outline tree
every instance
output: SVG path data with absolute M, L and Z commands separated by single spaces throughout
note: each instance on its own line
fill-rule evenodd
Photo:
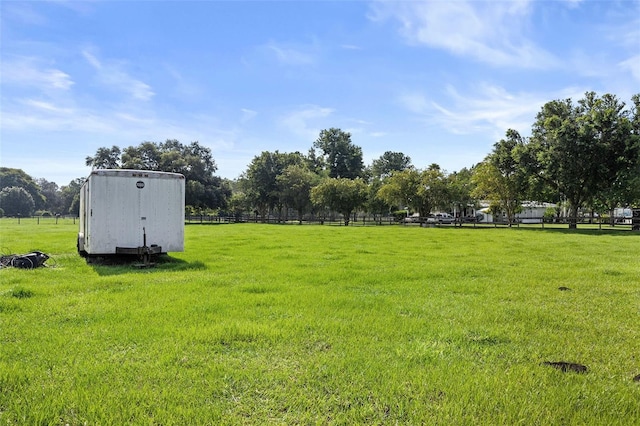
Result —
M 67 185 L 61 187 L 62 208 L 62 212 L 72 214 L 78 217 L 79 213 L 79 208 L 80 192 L 81 188 L 85 181 L 85 178 L 76 178 Z
M 185 202 L 199 209 L 209 209 L 224 208 L 228 198 L 231 194 L 230 188 L 218 177 L 214 175 L 217 168 L 210 149 L 201 145 L 196 141 L 187 146 L 174 139 L 169 139 L 162 143 L 146 141 L 137 146 L 130 146 L 121 151 L 116 145 L 111 148 L 100 148 L 94 157 L 87 157 L 87 164 L 93 167 L 133 169 L 140 170 L 152 170 L 179 173 L 185 175 Z
M 444 173 L 437 164 L 432 164 L 427 169 L 422 171 L 414 169 L 409 169 L 394 173 L 387 179 L 378 192 L 378 196 L 390 204 L 395 204 L 399 203 L 403 206 L 409 207 L 412 211 L 418 212 L 420 216 L 426 216 L 436 207 L 445 207 L 448 197 L 446 178 Z
M 624 106 L 612 94 L 598 98 L 594 92 L 588 92 L 575 106 L 571 99 L 551 101 L 544 105 L 536 117 L 531 140 L 521 158 L 528 171 L 558 192 L 562 198 L 567 200 L 570 206 L 570 227 L 575 229 L 579 209 L 610 187 L 621 175 L 621 171 L 631 166 L 626 158 L 637 161 L 637 156 L 630 155 L 636 148 L 637 139 L 632 136 L 633 125 L 624 111 Z
M 228 209 L 230 213 L 234 216 L 236 220 L 240 219 L 243 213 L 250 211 L 251 205 L 245 193 L 241 192 L 234 192 L 231 196 L 228 203 Z
M 418 195 L 424 202 L 420 210 L 429 214 L 435 208 L 450 210 L 450 196 L 446 173 L 437 164 L 433 163 L 425 170 L 421 174 L 421 184 L 419 188 Z
M 393 207 L 393 203 L 388 203 L 386 200 L 379 196 L 379 191 L 384 184 L 382 179 L 374 177 L 368 184 L 367 193 L 367 200 L 364 206 L 366 211 L 373 214 L 375 220 L 380 220 L 383 215 L 390 212 Z
M 418 197 L 418 189 L 420 185 L 420 171 L 416 169 L 410 169 L 393 173 L 390 177 L 385 180 L 378 191 L 377 196 L 383 200 L 388 204 L 402 207 L 406 207 L 414 211 L 419 211 L 421 203 Z
M 345 227 L 349 225 L 351 213 L 366 201 L 367 187 L 365 183 L 360 179 L 336 178 L 328 178 L 315 187 L 311 191 L 311 198 L 313 203 L 322 207 L 326 207 L 343 215 Z
M 264 151 L 253 159 L 242 179 L 243 185 L 243 190 L 247 196 L 259 213 L 262 221 L 266 221 L 269 210 L 284 203 L 277 178 L 288 167 L 292 165 L 302 165 L 304 162 L 301 153 L 281 153 L 277 151 L 273 152 Z
M 598 99 L 591 93 L 585 97 L 583 105 L 586 110 L 585 124 L 591 127 L 596 139 L 606 139 L 609 147 L 608 154 L 604 150 L 602 161 L 606 169 L 603 173 L 605 179 L 590 205 L 599 211 L 609 213 L 612 226 L 614 223 L 614 209 L 619 206 L 624 208 L 640 198 L 640 134 L 634 126 L 640 112 L 640 95 L 633 96 L 634 108 L 633 112 L 623 110 L 625 104 L 618 101 L 615 96 L 607 94 Z
M 510 227 L 515 221 L 515 215 L 521 211 L 523 196 L 527 189 L 528 177 L 518 161 L 519 151 L 525 148 L 525 140 L 516 130 L 510 129 L 506 133 L 506 138 L 494 144 L 493 152 L 481 163 L 476 167 L 472 180 L 476 186 L 473 193 L 476 198 L 490 200 L 492 211 L 504 211 Z
M 4 212 L 5 215 L 10 216 L 30 216 L 33 212 L 35 205 L 34 201 L 31 195 L 23 187 L 5 187 L 0 193 L 0 207 Z
M 459 171 L 451 174 L 447 176 L 447 181 L 448 191 L 451 203 L 460 214 L 461 217 L 469 215 L 468 209 L 470 205 L 475 204 L 475 198 L 473 195 L 473 191 L 475 187 L 474 183 L 472 179 L 473 173 L 473 169 L 464 168 Z
M 50 182 L 43 178 L 41 178 L 36 180 L 36 183 L 40 189 L 42 194 L 45 198 L 45 203 L 43 209 L 49 211 L 53 213 L 62 213 L 62 202 L 60 190 L 59 186 L 54 182 Z
M 299 222 L 301 225 L 304 213 L 311 205 L 311 189 L 319 183 L 320 177 L 303 165 L 295 164 L 285 168 L 281 174 L 276 177 L 276 179 L 282 199 L 286 205 L 296 210 Z
M 171 172 L 177 169 L 184 167 L 185 162 L 181 159 L 178 165 L 169 165 L 168 170 L 166 164 L 161 165 L 161 144 L 146 141 L 137 146 L 129 146 L 122 151 L 122 169 L 147 170 L 153 170 Z
M 87 156 L 85 159 L 85 164 L 93 169 L 116 169 L 120 168 L 120 158 L 121 152 L 120 148 L 114 145 L 110 148 L 103 147 L 99 148 L 94 156 Z
M 411 167 L 411 158 L 400 152 L 387 151 L 381 156 L 372 162 L 371 173 L 373 177 L 383 179 L 391 175 L 392 172 L 405 170 Z
M 18 187 L 23 188 L 26 192 L 30 194 L 34 203 L 35 209 L 44 209 L 46 199 L 42 194 L 40 188 L 31 176 L 30 176 L 20 169 L 0 167 L 0 190 L 9 187 Z
M 354 179 L 363 176 L 364 167 L 362 149 L 351 142 L 351 134 L 336 128 L 329 128 L 331 129 L 321 131 L 319 137 L 314 143 L 314 147 L 320 150 L 322 154 L 324 163 L 328 169 L 328 175 L 332 178 L 343 178 Z

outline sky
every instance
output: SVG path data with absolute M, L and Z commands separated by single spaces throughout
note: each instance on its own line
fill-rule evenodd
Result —
M 436 163 L 450 173 L 479 163 L 511 127 L 526 136 L 543 104 L 555 99 L 581 99 L 585 92 L 612 93 L 629 106 L 633 93 L 640 93 L 640 0 L 386 1 L 280 1 L 270 0 L 240 1 L 15 1 L 0 1 L 0 166 L 23 169 L 28 175 L 64 185 L 91 172 L 84 161 L 101 147 L 125 147 L 175 138 L 185 145 L 195 141 L 211 149 L 220 177 L 236 180 L 262 151 L 307 153 L 322 130 L 334 127 L 351 133 L 351 141 L 362 148 L 367 166 L 386 151 L 403 152 L 418 169 Z

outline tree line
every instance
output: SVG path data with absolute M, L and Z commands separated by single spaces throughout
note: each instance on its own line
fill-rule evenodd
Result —
M 291 211 L 301 223 L 305 215 L 312 215 L 321 220 L 332 212 L 341 214 L 347 226 L 354 211 L 361 211 L 379 217 L 401 209 L 425 216 L 436 210 L 468 215 L 480 200 L 488 201 L 493 212 L 503 212 L 511 224 L 525 199 L 564 204 L 569 210 L 570 226 L 575 228 L 580 208 L 611 214 L 616 207 L 640 206 L 640 94 L 633 95 L 630 109 L 614 95 L 588 92 L 577 103 L 569 99 L 552 101 L 545 104 L 535 118 L 530 136 L 526 138 L 513 129 L 506 130 L 504 138 L 494 144 L 493 149 L 480 164 L 450 173 L 434 163 L 424 168 L 415 167 L 408 156 L 401 152 L 388 151 L 368 165 L 364 165 L 362 149 L 353 143 L 350 133 L 334 128 L 322 130 L 307 153 L 268 151 L 257 154 L 238 179 L 231 181 L 215 176 L 217 167 L 210 150 L 196 142 L 185 145 L 176 140 L 167 140 L 161 143 L 147 142 L 121 149 L 116 146 L 99 148 L 93 156 L 86 157 L 86 165 L 96 169 L 114 168 L 167 171 L 185 174 L 186 180 L 186 201 L 188 213 L 215 212 L 226 215 L 254 214 L 266 221 L 270 216 L 285 220 Z M 15 215 L 17 200 L 23 200 L 22 214 L 34 209 L 76 214 L 78 191 L 84 179 L 77 179 L 62 188 L 43 179 L 34 180 L 19 170 L 2 168 L 0 172 L 0 206 L 6 215 Z

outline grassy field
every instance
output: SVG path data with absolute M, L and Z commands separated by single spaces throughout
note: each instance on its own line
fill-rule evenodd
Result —
M 59 223 L 16 222 L 0 220 L 0 246 L 5 254 L 39 249 L 52 256 L 46 269 L 30 270 L 0 269 L 0 424 L 163 424 L 421 424 L 632 425 L 640 420 L 640 383 L 632 380 L 640 371 L 640 236 L 629 232 L 516 229 L 429 228 L 394 226 L 372 227 L 245 225 L 187 225 L 186 248 L 152 269 L 91 265 L 75 254 L 76 225 L 67 220 Z M 564 372 L 546 365 L 544 361 L 565 361 L 587 365 L 587 373 Z

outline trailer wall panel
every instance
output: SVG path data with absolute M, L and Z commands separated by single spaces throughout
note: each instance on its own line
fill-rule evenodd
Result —
M 132 248 L 145 246 L 145 234 L 147 246 L 156 245 L 161 246 L 163 252 L 176 252 L 184 250 L 184 223 L 185 181 L 183 175 L 172 173 L 131 170 L 98 170 L 92 172 L 82 188 L 81 195 L 80 233 L 79 240 L 88 254 L 114 254 L 117 247 Z

